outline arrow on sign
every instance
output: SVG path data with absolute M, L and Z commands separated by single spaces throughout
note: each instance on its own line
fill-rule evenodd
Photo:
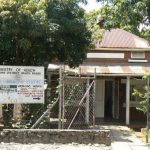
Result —
M 42 99 L 38 97 L 37 98 L 33 98 L 33 99 L 38 100 Z

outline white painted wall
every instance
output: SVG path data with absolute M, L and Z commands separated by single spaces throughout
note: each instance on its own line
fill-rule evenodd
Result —
M 124 53 L 87 53 L 87 58 L 124 58 Z
M 95 114 L 97 118 L 104 118 L 104 102 L 105 88 L 105 80 L 97 80 L 96 83 L 96 103 L 95 101 L 96 105 L 94 106 L 96 106 L 95 110 Z

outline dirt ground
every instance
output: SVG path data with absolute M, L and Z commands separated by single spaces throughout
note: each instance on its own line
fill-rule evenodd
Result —
M 135 132 L 136 136 L 144 142 L 146 142 L 146 140 L 144 134 L 141 132 Z
M 79 144 L 75 143 L 65 144 L 24 144 L 8 143 L 0 143 L 0 150 L 111 150 L 111 147 L 100 144 Z

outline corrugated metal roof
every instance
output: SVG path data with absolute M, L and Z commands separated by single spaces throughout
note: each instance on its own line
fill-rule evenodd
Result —
M 142 76 L 147 73 L 150 73 L 150 66 L 131 65 L 131 66 L 126 65 L 120 66 L 122 65 L 109 65 L 93 66 L 81 65 L 77 68 L 73 69 L 66 65 L 62 65 L 64 66 L 62 68 L 67 72 L 78 74 L 87 75 L 94 75 L 94 74 L 96 70 L 96 75 L 101 76 L 105 76 L 105 75 L 109 76 L 113 75 L 120 76 L 127 76 L 125 75 L 134 76 Z M 49 70 L 53 70 L 54 69 L 50 67 L 50 64 L 48 68 Z M 56 65 L 57 70 L 58 69 L 58 65 Z
M 101 42 L 97 42 L 95 43 L 96 49 L 103 48 L 150 48 L 148 41 L 133 34 L 122 29 L 113 29 L 109 31 L 107 31 L 109 30 L 105 31 L 103 38 Z

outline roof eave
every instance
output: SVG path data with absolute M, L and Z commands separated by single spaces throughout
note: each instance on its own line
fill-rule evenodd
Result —
M 102 48 L 104 47 L 100 48 L 92 49 L 93 50 L 102 50 L 106 51 L 104 50 L 109 51 L 150 51 L 150 48 L 115 48 L 109 47 L 111 48 L 107 47 L 109 48 Z

